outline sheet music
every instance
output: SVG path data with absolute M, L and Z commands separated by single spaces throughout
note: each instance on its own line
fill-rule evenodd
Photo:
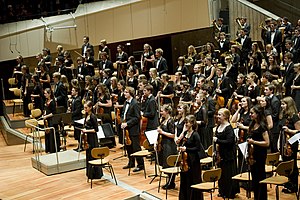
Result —
M 76 120 L 73 122 L 83 125 L 84 123 L 85 118 L 83 118 L 79 120 Z M 97 122 L 101 122 L 101 119 L 97 119 Z
M 239 128 L 234 128 L 234 133 L 237 139 L 238 141 L 239 139 Z
M 300 141 L 300 133 L 296 133 L 298 134 L 293 135 L 288 141 L 291 145 L 295 143 L 296 141 Z
M 158 134 L 159 134 L 157 130 L 153 130 L 149 131 L 145 131 L 145 135 L 148 140 L 149 144 L 152 145 L 157 143 Z
M 102 126 L 98 126 L 98 130 L 97 135 L 98 139 L 106 138 L 105 137 L 105 136 Z
M 246 147 L 248 147 L 248 143 L 247 142 L 243 142 L 243 143 L 238 144 L 238 146 L 246 160 L 248 152 L 248 148 Z

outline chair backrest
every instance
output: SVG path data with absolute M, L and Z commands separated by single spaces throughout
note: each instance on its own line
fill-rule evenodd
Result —
M 16 79 L 14 78 L 10 78 L 9 77 L 8 82 L 11 86 L 16 84 Z
M 31 110 L 35 109 L 34 108 L 34 104 L 33 103 L 29 103 L 28 105 L 28 109 Z
M 152 150 L 153 149 L 150 145 L 147 139 L 145 139 L 143 143 L 143 147 L 147 150 Z
M 98 159 L 102 159 L 108 156 L 109 154 L 109 148 L 107 147 L 100 147 L 96 148 L 93 148 L 91 152 L 92 157 Z
M 268 165 L 272 165 L 274 166 L 278 164 L 279 160 L 280 153 L 278 152 L 274 153 L 269 153 L 267 154 L 266 163 Z
M 213 153 L 213 145 L 210 145 L 207 150 L 207 155 L 210 157 L 212 157 Z
M 290 161 L 281 162 L 277 167 L 276 172 L 279 175 L 288 177 L 286 176 L 288 176 L 292 173 L 294 165 L 294 160 L 290 160 Z
M 14 91 L 14 95 L 18 97 L 22 96 L 21 95 L 21 90 L 19 89 L 15 89 Z
M 167 163 L 170 167 L 174 167 L 176 163 L 177 160 L 177 166 L 181 160 L 181 156 L 178 157 L 178 155 L 171 155 L 167 157 Z
M 31 109 L 31 114 L 33 118 L 37 118 L 41 116 L 42 115 L 42 111 L 39 109 L 33 109 L 32 111 Z
M 35 119 L 29 119 L 25 121 L 25 126 L 28 128 L 35 128 L 35 126 L 38 126 L 38 121 Z
M 221 176 L 221 168 L 216 168 L 218 169 L 212 169 L 208 170 L 203 173 L 202 178 L 204 182 L 215 182 L 219 180 Z

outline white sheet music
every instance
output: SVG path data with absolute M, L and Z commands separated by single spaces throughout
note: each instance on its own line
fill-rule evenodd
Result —
M 158 134 L 159 134 L 157 130 L 153 130 L 149 131 L 145 131 L 145 134 L 148 140 L 150 145 L 156 144 L 157 142 Z
M 238 144 L 238 146 L 242 153 L 246 160 L 248 152 L 248 147 L 247 149 L 248 145 L 248 142 L 245 142 Z
M 98 130 L 97 135 L 98 139 L 106 138 L 105 137 L 105 136 L 102 126 L 98 126 Z
M 295 143 L 296 141 L 300 141 L 300 133 L 298 133 L 296 134 L 289 139 L 288 141 L 291 145 Z
M 76 120 L 73 122 L 83 125 L 84 123 L 85 118 L 83 118 L 79 120 Z M 98 122 L 101 122 L 101 119 L 97 119 Z
M 239 139 L 239 128 L 234 128 L 234 133 L 237 139 L 238 141 Z

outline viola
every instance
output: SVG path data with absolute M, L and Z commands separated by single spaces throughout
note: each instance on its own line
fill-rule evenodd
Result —
M 123 131 L 125 142 L 126 145 L 128 146 L 132 144 L 132 142 L 130 138 L 128 129 L 124 128 Z
M 147 126 L 148 122 L 148 118 L 147 118 L 143 116 L 142 117 L 140 121 L 140 143 L 142 147 L 144 141 L 145 141 L 146 138 L 145 133 Z
M 250 165 L 250 166 L 254 164 L 256 162 L 253 155 L 254 151 L 254 146 L 253 144 L 249 144 L 248 142 L 248 146 L 247 149 L 248 147 L 248 152 L 246 160 L 247 160 L 248 165 Z M 251 138 L 252 134 L 251 135 L 251 131 L 249 131 L 249 138 Z
M 238 143 L 243 143 L 244 142 L 245 132 L 243 129 L 239 129 L 239 138 Z M 243 123 L 244 121 L 244 119 L 241 119 L 240 123 Z
M 181 159 L 182 157 L 180 165 L 181 167 L 181 171 L 183 172 L 187 172 L 189 169 L 188 160 L 188 156 L 187 152 L 181 152 Z M 183 140 L 183 142 L 181 146 L 184 146 L 185 142 L 186 144 L 187 138 L 184 137 Z
M 290 137 L 291 136 L 285 133 L 284 135 L 285 139 L 284 137 L 283 153 L 284 156 L 289 157 L 292 155 L 293 151 L 292 152 L 292 147 L 290 143 L 288 141 Z M 285 124 L 285 126 L 288 126 L 289 122 L 290 121 L 286 119 Z
M 159 153 L 162 149 L 162 136 L 163 135 L 159 134 L 157 145 L 157 150 Z
M 85 150 L 86 150 L 90 147 L 89 146 L 87 139 L 87 133 L 82 133 L 83 148 Z
M 45 133 L 48 134 L 50 133 L 49 124 L 47 119 L 44 119 L 44 125 Z
M 120 108 L 116 108 L 116 118 L 117 124 L 121 124 L 121 119 Z

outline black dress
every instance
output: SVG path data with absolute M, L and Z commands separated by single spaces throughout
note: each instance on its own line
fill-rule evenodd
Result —
M 46 82 L 43 82 L 42 87 L 43 85 L 43 90 L 45 90 L 47 88 L 51 88 L 51 87 L 50 83 Z M 47 72 L 43 72 L 45 73 L 41 74 L 41 79 L 43 80 L 47 80 L 48 73 Z
M 95 160 L 95 158 L 93 158 L 91 154 L 91 150 L 94 148 L 99 147 L 98 142 L 97 131 L 98 133 L 98 126 L 97 117 L 92 113 L 89 118 L 87 117 L 84 124 L 84 128 L 87 129 L 93 129 L 97 132 L 93 133 L 86 133 L 87 135 L 87 141 L 89 146 L 87 150 L 86 148 L 86 171 L 86 175 L 89 179 L 93 178 L 94 179 L 99 179 L 103 176 L 103 172 L 101 167 L 96 167 L 92 168 L 95 170 L 92 172 L 90 172 L 91 168 L 90 164 L 88 162 L 92 160 Z
M 168 137 L 164 135 L 159 135 L 159 137 L 162 137 L 161 142 L 161 151 L 158 152 L 158 157 L 159 165 L 160 165 L 164 168 L 170 167 L 169 166 L 167 163 L 167 159 L 169 155 L 172 155 L 177 154 L 177 147 L 175 143 L 173 138 Z M 171 117 L 167 122 L 166 124 L 161 124 L 160 126 L 162 130 L 169 133 L 174 134 L 175 128 L 174 121 Z
M 255 160 L 254 164 L 250 166 L 251 173 L 252 177 L 252 185 L 254 193 L 254 199 L 257 200 L 267 200 L 267 185 L 265 184 L 261 184 L 259 183 L 260 181 L 265 179 L 266 177 L 265 166 L 267 154 L 267 147 L 263 147 L 253 144 L 253 159 Z M 267 127 L 259 126 L 257 129 L 253 130 L 249 133 L 249 135 L 253 140 L 258 141 L 264 141 L 263 134 L 266 130 L 267 132 Z
M 55 135 L 56 137 L 54 140 L 54 133 L 52 128 L 50 131 L 50 132 L 45 134 L 45 149 L 46 153 L 54 153 L 56 152 L 55 145 L 55 140 L 56 138 L 57 151 L 60 151 L 60 139 L 59 134 L 57 131 Z M 51 113 L 54 115 L 56 112 L 56 104 L 54 100 L 51 100 L 49 104 L 45 103 L 45 109 L 46 113 L 45 114 L 47 115 Z M 54 120 L 51 118 L 47 118 L 48 123 L 49 127 L 53 127 L 54 125 L 52 121 Z
M 35 85 L 33 89 L 32 94 L 37 95 L 39 95 L 39 97 L 34 97 L 34 105 L 35 109 L 41 109 L 39 110 L 43 111 L 43 100 L 42 96 L 43 96 L 42 88 L 40 84 L 36 84 L 38 85 Z
M 292 191 L 297 191 L 298 189 L 298 175 L 299 175 L 297 163 L 297 162 L 298 142 L 296 142 L 292 145 L 291 146 L 292 152 L 291 156 L 282 155 L 283 162 L 284 161 L 294 160 L 294 169 L 290 176 L 289 177 L 289 182 L 283 186 L 286 186 L 284 187 L 291 190 Z M 279 125 L 280 127 L 285 126 L 286 126 L 290 129 L 294 130 L 296 129 L 294 125 L 296 122 L 300 120 L 297 114 L 294 114 L 292 118 L 286 117 L 280 120 Z M 280 136 L 281 138 L 281 135 Z
M 216 142 L 219 146 L 219 151 L 221 160 L 219 166 L 221 168 L 222 172 L 221 177 L 218 182 L 219 190 L 219 194 L 224 197 L 229 198 L 234 198 L 237 193 L 239 193 L 239 186 L 237 182 L 233 180 L 232 181 L 232 177 L 238 174 L 237 169 L 236 158 L 236 154 L 235 137 L 233 129 L 231 125 L 227 125 L 222 132 L 218 132 L 218 128 L 217 126 L 216 133 L 216 137 L 218 138 Z
M 175 122 L 175 127 L 177 131 L 177 135 L 175 136 L 179 137 L 183 130 L 185 123 L 185 122 L 183 119 L 180 123 L 180 118 L 179 120 Z
M 292 92 L 292 96 L 296 104 L 297 110 L 300 111 L 300 89 L 293 89 Z M 300 76 L 297 76 L 294 78 L 293 85 L 298 86 L 300 86 Z
M 187 160 L 189 168 L 190 169 L 186 172 L 181 172 L 180 175 L 180 186 L 179 199 L 182 200 L 190 200 L 188 199 L 202 200 L 203 198 L 203 194 L 197 190 L 193 190 L 192 198 L 190 198 L 191 190 L 191 185 L 197 184 L 202 182 L 201 177 L 201 170 L 200 159 L 199 155 L 201 155 L 200 151 L 204 151 L 204 150 L 200 142 L 200 138 L 198 133 L 195 131 L 191 134 L 190 138 L 187 138 L 185 143 L 184 146 L 186 147 L 186 151 L 188 155 L 188 159 Z M 186 135 L 186 131 L 184 134 Z
M 166 87 L 163 88 L 162 93 L 163 95 L 167 95 L 174 94 L 174 92 L 173 85 L 169 83 L 168 83 Z M 163 104 L 170 104 L 174 103 L 172 101 L 172 99 L 163 97 L 162 100 L 163 98 Z
M 211 145 L 212 141 L 212 135 L 210 134 L 209 133 L 207 129 L 208 113 L 207 109 L 205 105 L 202 105 L 197 111 L 195 114 L 196 119 L 197 121 L 201 121 L 201 124 L 198 124 L 198 131 L 200 138 L 201 144 L 203 145 L 204 149 L 206 149 Z

